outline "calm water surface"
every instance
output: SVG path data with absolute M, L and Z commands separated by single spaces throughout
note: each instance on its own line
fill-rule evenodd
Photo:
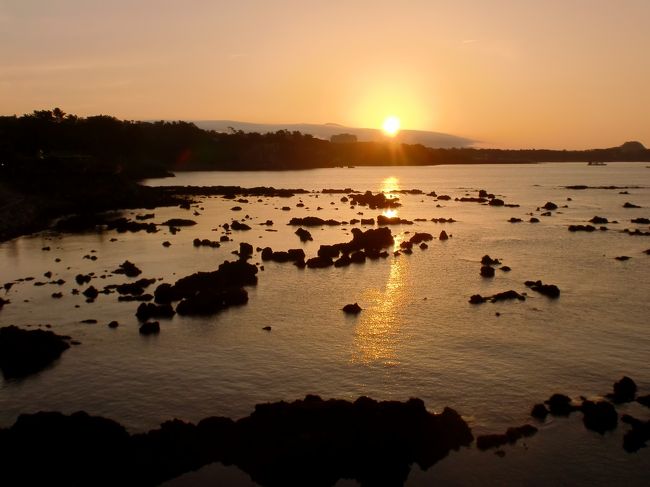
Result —
M 309 393 L 352 400 L 363 394 L 378 399 L 422 398 L 431 411 L 454 406 L 470 423 L 475 433 L 496 432 L 529 421 L 530 407 L 555 392 L 593 397 L 610 391 L 612 382 L 625 374 L 634 378 L 643 394 L 650 393 L 650 257 L 642 252 L 650 247 L 650 238 L 621 234 L 622 228 L 648 230 L 648 226 L 631 224 L 631 218 L 650 217 L 650 170 L 643 164 L 619 163 L 596 168 L 578 164 L 347 168 L 289 172 L 181 173 L 174 178 L 146 181 L 151 185 L 238 185 L 315 190 L 350 187 L 356 190 L 390 191 L 415 188 L 453 196 L 448 202 L 421 195 L 401 195 L 396 215 L 406 219 L 454 217 L 456 224 L 425 222 L 391 228 L 398 242 L 416 231 L 437 234 L 443 229 L 453 236 L 449 241 L 430 241 L 428 250 L 339 269 L 300 270 L 289 264 L 265 263 L 248 304 L 207 318 L 176 317 L 161 322 L 161 334 L 154 337 L 139 337 L 134 303 L 118 303 L 116 294 L 99 296 L 94 305 L 70 293 L 77 273 L 96 272 L 95 288 L 129 280 L 111 273 L 125 258 L 139 265 L 145 277 L 170 282 L 199 270 L 213 270 L 243 241 L 280 250 L 301 247 L 312 257 L 320 245 L 350 240 L 350 226 L 312 228 L 313 242 L 302 244 L 287 223 L 291 217 L 312 215 L 340 220 L 375 217 L 382 212 L 340 203 L 340 195 L 308 194 L 285 198 L 250 198 L 247 204 L 218 198 L 201 198 L 199 216 L 178 208 L 156 208 L 155 223 L 174 217 L 193 218 L 199 223 L 172 236 L 165 228 L 156 234 L 111 232 L 64 235 L 46 232 L 0 244 L 1 282 L 32 276 L 43 282 L 46 270 L 67 281 L 63 286 L 17 283 L 5 297 L 12 301 L 0 313 L 1 324 L 46 325 L 83 343 L 67 351 L 52 368 L 20 381 L 0 383 L 0 426 L 10 425 L 20 413 L 42 410 L 86 411 L 118 420 L 132 431 L 147 430 L 172 417 L 195 421 L 208 415 L 246 416 L 257 402 L 297 399 Z M 580 483 L 644 485 L 650 468 L 648 449 L 630 456 L 621 449 L 623 426 L 605 437 L 585 430 L 578 416 L 548 421 L 535 438 L 507 450 L 505 459 L 465 448 L 424 472 L 414 469 L 408 482 L 413 485 L 490 483 L 547 485 Z M 558 301 L 530 292 L 526 302 L 468 305 L 471 294 L 489 295 L 510 289 L 525 292 L 524 281 L 532 279 L 557 284 L 563 292 Z M 217 249 L 192 247 L 194 237 L 216 240 L 223 233 L 217 226 L 249 214 L 251 231 L 231 233 L 232 241 Z M 215 465 L 176 481 L 176 485 L 203 483 L 219 478 L 246 485 L 247 476 Z M 483 188 L 520 208 L 498 208 L 452 200 Z M 596 214 L 615 221 L 608 232 L 568 233 L 567 225 L 585 223 Z M 483 254 L 498 258 L 513 269 L 486 280 L 478 274 Z M 627 190 L 567 190 L 566 184 L 635 186 Z M 340 308 L 355 301 L 365 310 L 356 318 L 345 316 Z M 549 217 L 541 217 L 537 209 L 551 200 L 561 207 Z M 648 420 L 647 409 L 631 405 L 619 409 Z M 105 324 L 116 319 L 122 325 L 114 331 Z M 80 324 L 86 318 L 98 319 L 98 325 Z M 273 219 L 273 232 L 259 224 Z M 527 223 L 532 213 L 542 220 L 537 224 Z M 643 208 L 623 209 L 627 200 Z M 64 293 L 62 300 L 49 297 L 56 290 Z M 613 259 L 623 254 L 632 258 L 624 263 Z M 510 217 L 522 218 L 524 223 L 508 223 Z M 129 217 L 146 210 L 123 213 Z

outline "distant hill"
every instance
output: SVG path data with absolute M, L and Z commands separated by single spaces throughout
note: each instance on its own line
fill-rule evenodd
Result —
M 281 130 L 298 131 L 304 134 L 310 134 L 318 138 L 329 140 L 331 136 L 345 133 L 355 135 L 360 142 L 385 141 L 388 139 L 380 129 L 349 127 L 337 124 L 261 124 L 228 120 L 192 120 L 191 122 L 203 129 L 221 132 L 229 132 L 229 127 L 246 132 L 268 133 Z M 408 144 L 421 144 L 427 147 L 436 148 L 463 148 L 472 146 L 475 141 L 458 136 L 437 132 L 414 130 L 401 130 L 393 140 Z

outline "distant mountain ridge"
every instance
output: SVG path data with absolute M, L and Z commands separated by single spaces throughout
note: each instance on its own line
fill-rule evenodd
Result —
M 207 130 L 214 130 L 220 132 L 228 132 L 230 127 L 236 130 L 241 130 L 245 132 L 254 132 L 265 133 L 286 130 L 291 132 L 298 131 L 304 134 L 310 134 L 318 138 L 329 140 L 331 136 L 345 133 L 355 135 L 360 142 L 371 141 L 384 141 L 389 140 L 380 129 L 349 127 L 333 123 L 319 124 L 298 123 L 294 124 L 264 124 L 226 120 L 189 120 L 200 128 Z M 403 129 L 392 139 L 405 144 L 419 144 L 433 148 L 462 148 L 471 147 L 476 141 L 462 137 L 438 132 Z

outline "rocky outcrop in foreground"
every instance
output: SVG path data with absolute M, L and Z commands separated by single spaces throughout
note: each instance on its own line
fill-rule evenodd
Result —
M 70 346 L 68 342 L 70 337 L 58 335 L 51 331 L 41 330 L 25 330 L 14 326 L 0 327 L 0 369 L 5 378 L 20 378 L 37 372 L 46 367 L 57 359 Z
M 438 414 L 429 413 L 421 400 L 378 402 L 363 396 L 353 402 L 342 400 L 324 400 L 317 396 L 307 396 L 303 401 L 258 404 L 251 415 L 236 421 L 222 417 L 209 417 L 195 424 L 174 420 L 163 423 L 160 428 L 144 434 L 129 435 L 123 426 L 111 420 L 78 412 L 69 416 L 53 412 L 21 415 L 13 426 L 0 432 L 0 454 L 5 465 L 0 473 L 0 482 L 20 479 L 24 485 L 154 485 L 215 461 L 236 465 L 261 485 L 332 485 L 342 478 L 355 479 L 363 485 L 403 485 L 414 462 L 422 469 L 428 469 L 451 451 L 471 444 L 473 438 L 470 428 L 457 412 L 449 408 Z

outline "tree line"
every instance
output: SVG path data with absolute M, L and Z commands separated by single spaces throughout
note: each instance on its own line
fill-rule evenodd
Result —
M 250 133 L 232 129 L 226 133 L 200 129 L 195 124 L 181 121 L 161 121 L 151 122 L 122 120 L 106 115 L 79 117 L 56 108 L 52 110 L 38 110 L 24 116 L 0 116 L 0 174 L 8 175 L 27 172 L 70 172 L 122 174 L 133 179 L 165 175 L 168 171 L 197 170 L 287 170 L 325 167 L 367 165 L 425 165 L 448 164 L 559 162 L 574 161 L 650 161 L 650 151 L 637 142 L 628 142 L 619 147 L 578 151 L 546 150 L 509 150 L 468 148 L 438 149 L 416 144 L 401 144 L 389 141 L 384 142 L 330 141 L 316 138 L 311 135 L 283 130 L 266 133 Z

